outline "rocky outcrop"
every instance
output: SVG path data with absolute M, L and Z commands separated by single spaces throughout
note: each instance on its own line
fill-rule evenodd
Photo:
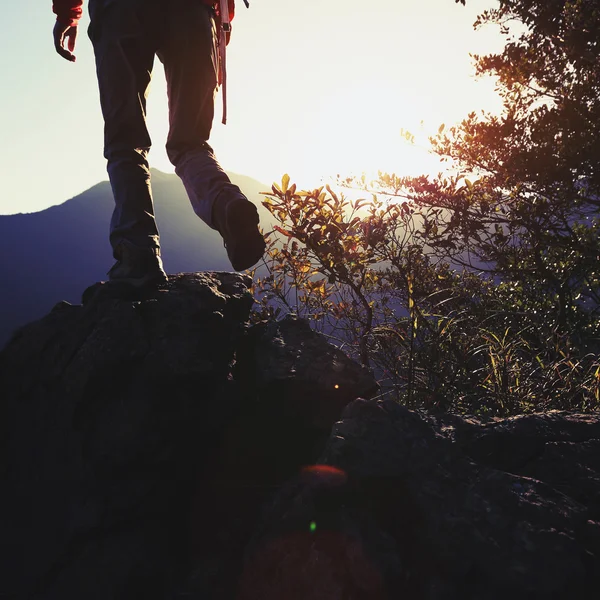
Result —
M 43 600 L 200 599 L 263 600 L 505 599 L 573 599 L 593 597 L 600 582 L 600 416 L 553 412 L 483 423 L 471 417 L 418 415 L 388 400 L 367 400 L 377 389 L 370 374 L 296 318 L 251 325 L 247 322 L 252 302 L 249 278 L 224 272 L 173 275 L 167 288 L 140 296 L 106 283 L 87 289 L 81 305 L 59 304 L 47 317 L 20 330 L 0 355 L 0 598 Z
M 112 284 L 98 284 L 85 291 L 82 305 L 58 304 L 48 316 L 19 330 L 0 356 L 0 471 L 3 483 L 0 505 L 0 597 L 48 599 L 163 599 L 173 594 L 201 562 L 212 597 L 230 594 L 241 566 L 244 545 L 255 526 L 265 499 L 301 466 L 315 461 L 342 406 L 375 388 L 372 377 L 296 319 L 289 318 L 278 324 L 249 328 L 247 321 L 252 302 L 249 277 L 227 273 L 173 275 L 168 287 L 142 296 Z M 335 372 L 338 387 L 331 392 L 330 372 Z M 317 410 L 319 398 L 332 406 Z
M 466 455 L 476 462 L 486 466 L 542 481 L 589 509 L 591 519 L 600 522 L 600 420 L 597 414 L 575 414 L 559 411 L 554 411 L 544 414 L 529 415 L 496 421 L 483 425 L 477 421 L 447 414 L 432 421 L 439 431 L 454 442 Z
M 240 325 L 247 319 L 252 301 L 247 289 L 249 281 L 241 276 L 197 274 L 173 278 L 169 288 L 144 297 L 128 297 L 121 288 L 102 283 L 86 291 L 83 305 L 59 304 L 47 317 L 20 330 L 1 355 L 3 458 L 6 477 L 0 507 L 2 523 L 2 593 L 19 598 L 164 598 L 187 555 L 187 515 L 200 456 L 234 412 L 227 377 Z
M 357 400 L 346 408 L 318 462 L 324 466 L 307 471 L 280 491 L 247 553 L 241 596 L 244 600 L 286 598 L 327 598 L 520 599 L 590 598 L 600 583 L 600 526 L 598 519 L 600 416 L 559 413 L 525 416 L 486 424 L 456 416 L 425 418 L 390 401 Z

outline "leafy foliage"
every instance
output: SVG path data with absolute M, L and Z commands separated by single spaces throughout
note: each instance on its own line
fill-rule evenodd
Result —
M 410 178 L 381 173 L 377 181 L 347 180 L 343 184 L 373 194 L 370 200 L 350 201 L 329 187 L 299 192 L 286 175 L 264 202 L 277 221 L 278 240 L 271 234 L 267 277 L 257 280 L 264 313 L 282 308 L 305 315 L 377 373 L 384 389 L 412 407 L 503 415 L 550 408 L 597 409 L 600 399 L 600 10 L 593 0 L 501 0 L 497 9 L 482 13 L 474 26 L 499 25 L 507 40 L 503 53 L 475 58 L 477 73 L 496 77 L 504 108 L 500 115 L 472 112 L 460 125 L 440 129 L 431 146 L 450 167 L 445 175 Z

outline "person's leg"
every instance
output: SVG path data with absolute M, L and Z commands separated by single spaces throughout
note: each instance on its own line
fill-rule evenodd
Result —
M 107 161 L 107 168 L 115 200 L 115 208 L 111 222 L 110 241 L 116 258 L 120 258 L 118 248 L 124 243 L 143 249 L 159 249 L 159 235 L 155 220 L 147 157 L 151 142 L 146 126 L 146 96 L 150 81 L 156 45 L 150 11 L 154 2 L 142 2 L 138 0 L 121 0 L 117 2 L 96 1 L 90 4 L 91 19 L 90 34 L 95 53 L 101 105 L 105 123 L 104 136 L 104 154 Z
M 162 5 L 166 6 L 164 39 L 157 54 L 164 64 L 169 100 L 169 133 L 166 146 L 167 153 L 185 187 L 195 212 L 205 223 L 214 228 L 212 220 L 212 204 L 223 188 L 232 184 L 218 162 L 208 142 L 214 115 L 214 102 L 217 85 L 217 52 L 216 32 L 211 9 L 198 0 L 165 0 Z
M 230 259 L 237 270 L 248 268 L 258 261 L 264 250 L 264 240 L 258 231 L 258 215 L 255 207 L 231 181 L 218 162 L 208 142 L 212 126 L 217 84 L 218 55 L 217 34 L 211 8 L 196 0 L 163 0 L 165 31 L 157 54 L 164 64 L 168 91 L 170 128 L 167 144 L 167 153 L 186 189 L 195 213 L 209 226 L 220 231 L 225 240 Z

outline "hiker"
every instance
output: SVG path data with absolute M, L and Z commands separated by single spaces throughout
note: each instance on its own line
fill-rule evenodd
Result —
M 238 271 L 248 269 L 259 261 L 265 251 L 265 241 L 258 228 L 258 214 L 256 208 L 230 180 L 218 162 L 208 142 L 214 114 L 215 97 L 219 78 L 219 51 L 224 54 L 225 36 L 229 37 L 229 26 L 224 31 L 219 49 L 219 28 L 233 17 L 233 0 L 228 0 L 229 15 L 221 15 L 225 0 L 89 0 L 90 24 L 88 32 L 94 49 L 102 112 L 104 117 L 104 154 L 115 203 L 110 230 L 110 241 L 116 263 L 108 273 L 110 281 L 122 282 L 139 287 L 167 282 L 167 277 L 161 264 L 159 232 L 155 220 L 148 159 L 151 142 L 146 125 L 146 98 L 155 56 L 163 63 L 167 82 L 170 127 L 166 147 L 168 156 L 185 187 L 195 213 L 208 225 L 221 233 L 232 267 Z M 58 16 L 53 32 L 56 51 L 66 60 L 75 61 L 74 51 L 83 0 L 53 0 L 53 11 Z

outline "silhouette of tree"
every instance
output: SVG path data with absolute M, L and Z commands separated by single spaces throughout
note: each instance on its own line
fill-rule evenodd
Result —
M 500 2 L 500 8 L 482 13 L 475 26 L 499 25 L 507 41 L 502 53 L 475 57 L 477 74 L 496 76 L 498 91 L 504 103 L 501 115 L 473 112 L 459 125 L 440 132 L 432 142 L 435 152 L 456 166 L 455 177 L 403 179 L 384 175 L 378 183 L 381 190 L 407 196 L 420 206 L 437 210 L 429 215 L 431 226 L 423 232 L 423 239 L 439 254 L 519 285 L 527 295 L 552 300 L 554 325 L 569 331 L 586 310 L 597 318 L 600 304 L 600 9 L 596 1 L 521 0 Z
M 273 311 L 275 306 L 307 316 L 378 374 L 379 379 L 405 404 L 430 410 L 455 410 L 500 415 L 552 408 L 596 409 L 600 404 L 600 92 L 600 7 L 595 0 L 501 0 L 498 8 L 481 13 L 474 27 L 497 26 L 507 41 L 501 53 L 474 57 L 477 74 L 495 77 L 502 104 L 501 113 L 471 112 L 458 126 L 442 127 L 430 143 L 448 167 L 445 175 L 412 177 L 381 173 L 377 181 L 350 179 L 341 182 L 374 193 L 373 201 L 350 202 L 329 188 L 299 192 L 286 175 L 280 185 L 274 185 L 265 204 L 278 222 L 279 240 L 271 235 L 267 277 L 256 280 L 263 313 Z

